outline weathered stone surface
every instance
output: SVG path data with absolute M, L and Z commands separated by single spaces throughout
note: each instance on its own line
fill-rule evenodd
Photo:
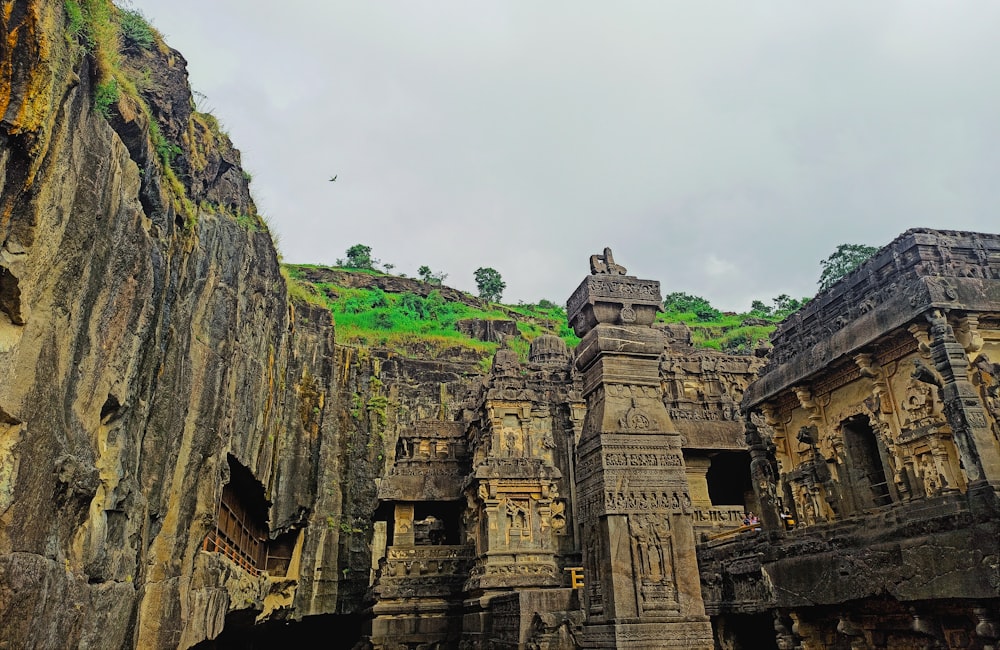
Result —
M 0 599 L 5 643 L 17 645 L 31 637 L 38 647 L 91 646 L 179 647 L 217 635 L 227 614 L 242 608 L 261 609 L 265 584 L 245 574 L 233 581 L 233 567 L 212 568 L 200 548 L 215 519 L 230 454 L 269 488 L 271 531 L 300 529 L 312 511 L 321 445 L 318 435 L 332 376 L 333 330 L 329 314 L 289 307 L 270 237 L 242 229 L 233 218 L 202 211 L 189 231 L 167 192 L 141 116 L 129 122 L 117 114 L 111 124 L 92 112 L 89 58 L 75 67 L 62 31 L 62 3 L 21 3 L 4 17 L 4 36 L 17 34 L 19 59 L 10 85 L 2 140 L 3 218 L 0 222 L 0 413 L 0 540 L 1 590 L 18 596 Z M 194 147 L 210 148 L 237 165 L 231 145 L 214 135 L 211 143 L 177 139 L 184 151 L 175 160 L 202 198 L 239 209 L 251 207 L 242 172 L 222 173 L 196 164 Z M 147 64 L 159 74 L 147 97 L 165 134 L 186 132 L 191 116 L 182 57 L 156 52 Z
M 1000 602 L 1000 437 L 995 400 L 1000 352 L 1000 236 L 920 229 L 906 232 L 846 278 L 819 296 L 778 328 L 768 364 L 744 395 L 746 439 L 751 451 L 751 468 L 763 533 L 749 533 L 741 539 L 711 539 L 701 550 L 702 585 L 712 614 L 774 615 L 777 641 L 785 646 L 798 641 L 805 647 L 857 646 L 867 639 L 876 647 L 967 647 L 977 642 L 988 648 L 998 639 L 989 611 Z M 729 642 L 740 640 L 734 621 L 727 628 Z
M 584 568 L 587 575 L 583 647 L 670 647 L 709 648 L 713 645 L 710 625 L 705 615 L 694 557 L 694 536 L 690 514 L 692 503 L 686 478 L 680 437 L 671 423 L 660 389 L 660 359 L 665 344 L 661 332 L 650 327 L 660 304 L 659 283 L 597 272 L 582 283 L 569 301 L 570 321 L 581 341 L 574 363 L 584 376 L 583 393 L 589 410 L 579 443 L 576 470 Z M 634 456 L 656 461 L 633 465 L 617 463 L 614 458 Z
M 508 336 L 520 337 L 516 322 L 509 320 L 466 319 L 457 321 L 454 326 L 461 332 L 475 339 L 488 342 L 502 343 L 503 339 Z

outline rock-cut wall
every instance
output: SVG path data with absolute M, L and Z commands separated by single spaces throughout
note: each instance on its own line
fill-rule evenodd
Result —
M 67 32 L 64 0 L 12 0 L 0 15 L 0 631 L 0 647 L 187 647 L 219 634 L 228 613 L 293 605 L 267 593 L 272 585 L 201 549 L 205 536 L 214 529 L 222 490 L 230 475 L 230 456 L 261 482 L 267 500 L 270 535 L 303 529 L 290 573 L 313 574 L 326 562 L 335 575 L 340 534 L 316 508 L 317 485 L 323 484 L 326 508 L 337 508 L 337 433 L 327 417 L 336 357 L 330 313 L 289 303 L 273 243 L 259 222 L 250 226 L 230 215 L 256 215 L 236 149 L 193 109 L 183 57 L 163 45 L 129 54 L 127 62 L 150 71 L 141 95 L 150 108 L 147 114 L 124 96 L 106 118 L 93 109 L 94 61 Z M 171 164 L 190 204 L 177 199 L 151 135 L 150 118 L 175 150 Z M 310 579 L 293 595 L 302 615 L 319 611 Z M 323 585 L 326 600 L 337 594 L 335 581 Z

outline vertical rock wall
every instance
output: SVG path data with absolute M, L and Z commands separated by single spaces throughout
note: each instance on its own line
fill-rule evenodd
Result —
M 173 164 L 197 213 L 195 222 L 179 212 L 150 139 L 147 115 L 120 105 L 107 120 L 92 109 L 92 63 L 64 33 L 64 2 L 16 0 L 0 16 L 0 312 L 0 611 L 1 647 L 187 647 L 219 633 L 229 612 L 263 610 L 268 584 L 199 549 L 214 524 L 222 487 L 229 479 L 228 454 L 247 467 L 265 487 L 272 534 L 306 526 L 305 550 L 316 548 L 310 525 L 323 460 L 337 455 L 336 430 L 326 423 L 336 360 L 330 314 L 304 305 L 290 307 L 272 241 L 262 228 L 247 228 L 211 205 L 254 214 L 238 156 L 225 137 L 202 128 L 194 115 L 182 56 L 166 47 L 141 54 L 154 82 L 143 94 L 162 133 L 181 149 Z M 298 571 L 312 576 L 314 561 L 337 561 L 312 551 L 304 554 Z

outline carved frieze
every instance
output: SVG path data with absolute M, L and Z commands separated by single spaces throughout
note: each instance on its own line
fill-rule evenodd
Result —
M 824 365 L 835 357 L 850 353 L 867 344 L 886 326 L 902 326 L 925 310 L 935 306 L 958 310 L 989 310 L 989 293 L 982 283 L 1000 281 L 1000 236 L 975 233 L 913 229 L 900 236 L 851 274 L 817 297 L 782 323 L 772 337 L 774 347 L 761 378 L 773 377 L 756 385 L 749 399 L 755 404 L 772 394 L 816 365 Z M 976 324 L 968 321 L 958 323 L 962 344 L 972 350 L 979 344 Z M 780 378 L 774 371 L 783 366 Z

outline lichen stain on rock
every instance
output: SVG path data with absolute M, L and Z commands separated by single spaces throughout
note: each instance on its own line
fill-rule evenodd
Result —
M 130 645 L 149 648 L 187 646 L 217 635 L 232 611 L 263 611 L 266 586 L 200 546 L 215 523 L 230 453 L 268 488 L 270 531 L 307 530 L 300 554 L 303 575 L 313 575 L 315 561 L 336 561 L 336 554 L 318 554 L 310 533 L 319 480 L 333 480 L 320 461 L 336 453 L 324 444 L 323 418 L 334 351 L 331 318 L 289 306 L 273 246 L 266 232 L 249 232 L 228 215 L 202 212 L 191 232 L 181 229 L 143 115 L 108 121 L 93 112 L 88 57 L 71 64 L 63 31 L 62 2 L 3 3 L 5 49 L 0 65 L 4 117 L 0 127 L 0 183 L 2 198 L 0 269 L 18 290 L 6 292 L 0 328 L 0 622 L 7 640 L 35 639 L 39 646 Z M 146 97 L 164 133 L 183 146 L 176 162 L 202 199 L 254 213 L 237 153 L 223 136 L 189 122 L 191 99 L 182 57 L 159 49 L 149 60 L 160 86 Z M 180 133 L 212 138 L 211 142 L 181 141 Z

